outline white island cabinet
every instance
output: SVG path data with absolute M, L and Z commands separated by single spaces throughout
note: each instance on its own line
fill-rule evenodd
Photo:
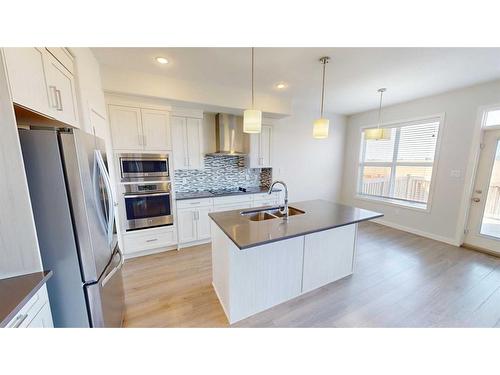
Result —
M 357 226 L 359 222 L 381 217 L 381 214 L 353 207 L 318 200 L 297 203 L 290 205 L 300 211 L 285 221 L 279 217 L 258 221 L 254 221 L 237 211 L 211 213 L 212 225 L 212 260 L 213 286 L 228 319 L 231 324 L 303 294 L 352 274 L 354 269 Z

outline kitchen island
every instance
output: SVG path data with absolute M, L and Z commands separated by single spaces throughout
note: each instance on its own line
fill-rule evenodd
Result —
M 213 286 L 230 323 L 233 323 L 319 287 L 343 278 L 353 273 L 356 248 L 357 223 L 381 217 L 382 214 L 362 209 L 321 200 L 314 200 L 290 204 L 290 217 L 285 221 L 278 211 L 270 209 L 238 210 L 210 213 L 212 237 L 212 262 Z

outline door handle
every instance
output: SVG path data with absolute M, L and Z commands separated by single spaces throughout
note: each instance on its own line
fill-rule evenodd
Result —
M 480 198 L 472 198 L 472 201 L 476 203 L 480 202 Z
M 57 89 L 55 90 L 56 94 L 56 97 L 58 105 L 57 106 L 57 110 L 59 111 L 63 111 L 63 108 L 61 96 L 61 91 Z
M 11 328 L 17 328 L 25 321 L 28 316 L 28 314 L 22 314 L 17 316 L 15 321 L 12 326 L 8 327 Z
M 56 87 L 52 85 L 48 87 L 52 92 L 53 95 L 51 97 L 53 96 L 53 100 L 51 100 L 51 107 L 56 109 L 58 108 L 56 88 Z M 56 103 L 53 103 L 54 102 Z

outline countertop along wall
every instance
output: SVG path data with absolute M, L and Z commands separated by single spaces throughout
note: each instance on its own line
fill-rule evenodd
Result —
M 456 245 L 460 244 L 463 233 L 464 213 L 470 201 L 465 195 L 466 188 L 472 177 L 468 178 L 472 173 L 469 161 L 473 152 L 472 141 L 480 107 L 500 103 L 500 81 L 491 82 L 383 108 L 383 122 L 385 123 L 445 113 L 445 120 L 440 129 L 441 146 L 435 165 L 437 172 L 433 185 L 433 195 L 430 212 L 426 212 L 357 199 L 356 193 L 361 131 L 360 127 L 376 124 L 378 112 L 376 110 L 353 115 L 347 118 L 346 148 L 342 189 L 342 202 L 386 214 L 381 221 L 395 227 Z M 452 177 L 452 171 L 459 171 L 460 177 Z

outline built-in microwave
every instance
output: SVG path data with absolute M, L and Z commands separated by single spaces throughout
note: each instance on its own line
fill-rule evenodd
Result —
M 171 189 L 169 182 L 158 182 L 154 183 L 137 183 L 123 185 L 125 190 L 123 195 L 125 203 L 124 218 L 125 230 L 130 231 L 140 229 L 171 225 L 173 224 Z
M 135 154 L 127 153 L 125 154 L 120 154 L 119 159 L 121 178 L 121 182 L 141 181 L 164 180 L 169 180 L 169 159 L 168 154 Z

